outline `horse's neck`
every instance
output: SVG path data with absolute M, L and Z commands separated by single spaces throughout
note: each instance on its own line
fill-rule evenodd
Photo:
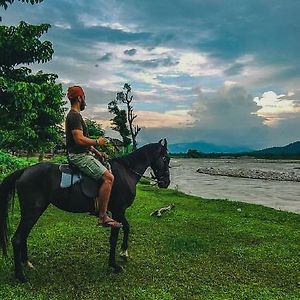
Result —
M 140 175 L 140 177 L 145 173 L 146 169 L 150 166 L 151 162 L 151 157 L 150 157 L 146 147 L 143 147 L 125 157 L 124 156 L 124 161 L 129 168 L 137 175 Z
M 150 165 L 150 159 L 147 154 L 146 151 L 142 151 L 145 149 L 141 149 L 141 150 L 131 154 L 128 158 L 129 164 L 130 164 L 130 168 L 136 172 L 142 175 L 144 174 L 146 170 Z

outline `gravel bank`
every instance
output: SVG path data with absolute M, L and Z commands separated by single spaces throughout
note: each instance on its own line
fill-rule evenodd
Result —
M 264 171 L 255 169 L 251 170 L 247 169 L 236 169 L 226 168 L 226 169 L 211 167 L 201 167 L 197 169 L 198 174 L 199 173 L 218 176 L 225 176 L 245 178 L 258 179 L 268 180 L 283 181 L 287 181 L 300 182 L 300 176 L 298 175 L 294 172 L 293 171 L 287 172 Z

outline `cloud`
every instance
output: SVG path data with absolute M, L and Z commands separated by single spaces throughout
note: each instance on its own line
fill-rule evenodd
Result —
M 107 62 L 111 60 L 112 58 L 113 53 L 109 52 L 110 53 L 107 53 L 100 58 L 99 61 L 102 62 Z
M 263 123 L 264 119 L 252 113 L 257 111 L 258 107 L 253 100 L 253 96 L 243 87 L 233 83 L 230 83 L 218 89 L 215 93 L 204 94 L 200 89 L 198 98 L 194 103 L 190 112 L 191 116 L 195 119 L 194 127 L 198 129 L 197 138 L 210 142 L 222 144 L 228 144 L 229 140 L 231 145 L 243 145 L 251 147 L 260 145 L 267 141 L 267 128 Z
M 133 56 L 137 53 L 137 49 L 131 48 L 133 49 L 127 49 L 123 52 L 124 54 L 129 56 Z
M 167 67 L 174 66 L 178 64 L 179 64 L 179 62 L 174 60 L 172 57 L 168 57 L 164 58 L 159 58 L 147 60 L 124 60 L 124 63 L 129 64 L 137 65 L 143 68 L 148 68 Z
M 141 135 L 140 139 L 170 135 L 175 142 L 201 139 L 217 143 L 241 144 L 261 146 L 288 141 L 298 136 L 292 126 L 299 126 L 298 121 L 300 73 L 300 44 L 296 36 L 300 29 L 298 14 L 300 6 L 299 1 L 275 1 L 258 0 L 238 2 L 234 0 L 222 1 L 187 0 L 119 1 L 93 0 L 89 1 L 51 0 L 32 6 L 17 1 L 2 13 L 4 24 L 15 24 L 22 19 L 30 23 L 50 23 L 55 25 L 42 38 L 52 40 L 55 52 L 52 62 L 46 64 L 33 66 L 34 70 L 42 69 L 59 75 L 59 80 L 65 88 L 70 84 L 80 84 L 87 90 L 89 103 L 86 113 L 104 120 L 108 116 L 99 110 L 105 108 L 107 99 L 112 99 L 126 81 L 130 83 L 135 91 L 136 109 L 148 120 L 155 116 Z M 182 115 L 173 116 L 171 111 L 181 111 Z M 182 128 L 173 122 L 176 118 L 180 121 Z M 169 121 L 162 125 L 164 119 Z M 267 91 L 273 91 L 273 96 Z M 192 121 L 194 127 L 189 126 Z
M 225 75 L 229 75 L 230 76 L 234 75 L 238 75 L 243 71 L 244 67 L 244 65 L 240 63 L 236 63 L 234 64 L 224 71 Z
M 298 118 L 300 117 L 300 96 L 298 99 L 294 97 L 298 97 L 293 93 L 286 95 L 278 95 L 272 91 L 262 93 L 261 97 L 255 97 L 254 100 L 260 108 L 256 113 L 257 115 L 262 117 L 265 119 L 264 123 L 271 126 L 276 126 L 279 122 L 287 119 Z

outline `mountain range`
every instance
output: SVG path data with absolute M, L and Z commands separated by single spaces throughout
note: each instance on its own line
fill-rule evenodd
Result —
M 217 145 L 200 141 L 198 142 L 186 143 L 182 143 L 172 144 L 168 145 L 168 149 L 170 153 L 186 153 L 189 149 L 196 150 L 203 153 L 238 153 L 257 154 L 268 155 L 300 155 L 300 140 L 281 147 L 273 147 L 267 148 L 260 150 L 254 150 L 247 147 L 241 147 Z
M 189 149 L 196 150 L 203 153 L 233 153 L 248 152 L 253 151 L 253 150 L 247 147 L 239 147 L 229 146 L 217 145 L 205 142 L 199 141 L 198 142 L 184 143 L 170 144 L 168 145 L 168 149 L 170 153 L 186 153 Z

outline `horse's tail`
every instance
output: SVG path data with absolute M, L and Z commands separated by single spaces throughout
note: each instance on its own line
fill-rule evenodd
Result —
M 10 175 L 6 177 L 5 177 L 0 186 L 0 246 L 2 249 L 3 255 L 7 255 L 8 233 L 8 215 L 9 203 L 12 196 L 15 190 L 15 186 L 17 179 L 21 177 L 21 176 L 25 170 L 25 167 L 24 169 L 18 170 Z

